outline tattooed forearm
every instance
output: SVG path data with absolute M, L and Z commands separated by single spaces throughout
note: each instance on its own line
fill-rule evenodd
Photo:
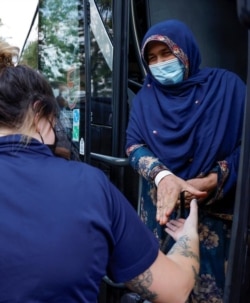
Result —
M 177 252 L 178 253 L 183 256 L 192 258 L 196 259 L 197 262 L 199 262 L 199 256 L 192 251 L 191 252 L 190 247 L 188 243 L 190 240 L 188 236 L 184 236 L 179 239 L 168 253 L 169 255 Z
M 125 283 L 128 288 L 133 291 L 137 293 L 144 299 L 149 300 L 153 300 L 157 298 L 157 294 L 153 292 L 152 292 L 148 289 L 151 285 L 153 280 L 153 278 L 152 274 L 150 270 L 146 270 L 144 273 L 138 276 L 132 280 L 126 283 Z

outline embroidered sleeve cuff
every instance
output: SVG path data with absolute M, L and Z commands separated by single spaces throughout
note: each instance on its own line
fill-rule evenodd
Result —
M 166 176 L 170 175 L 174 174 L 173 173 L 167 170 L 162 170 L 164 171 L 159 172 L 156 176 L 154 181 L 156 186 L 158 187 L 159 182 Z

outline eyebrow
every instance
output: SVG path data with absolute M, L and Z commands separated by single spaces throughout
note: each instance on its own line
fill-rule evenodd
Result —
M 162 48 L 158 51 L 167 51 L 171 52 L 170 48 L 166 45 L 162 46 Z M 147 56 L 154 55 L 154 53 L 152 53 L 150 49 L 149 49 L 147 53 Z

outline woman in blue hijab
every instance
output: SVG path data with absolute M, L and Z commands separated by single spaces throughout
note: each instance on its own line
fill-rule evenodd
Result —
M 142 219 L 159 240 L 163 251 L 167 252 L 171 246 L 163 231 L 166 223 L 170 218 L 179 214 L 180 204 L 180 194 L 184 193 L 186 212 L 188 211 L 190 201 L 194 196 L 199 199 L 199 226 L 201 261 L 201 270 L 195 287 L 190 298 L 190 302 L 222 302 L 229 245 L 240 151 L 246 87 L 242 80 L 235 74 L 227 70 L 215 68 L 200 68 L 201 58 L 199 49 L 192 32 L 186 25 L 177 20 L 169 20 L 156 24 L 150 28 L 143 39 L 141 52 L 142 60 L 147 71 L 147 75 L 143 86 L 133 101 L 127 132 L 126 151 L 131 165 L 142 177 L 141 207 L 140 214 Z

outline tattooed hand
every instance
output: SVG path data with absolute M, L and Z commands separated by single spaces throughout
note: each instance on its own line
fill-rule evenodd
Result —
M 186 220 L 182 219 L 170 222 L 167 224 L 166 231 L 177 241 L 167 255 L 163 254 L 160 250 L 157 257 L 150 267 L 131 280 L 124 284 L 131 290 L 139 294 L 142 298 L 155 303 L 176 303 L 185 302 L 195 284 L 199 270 L 200 263 L 199 260 L 199 239 L 197 230 L 198 218 L 198 212 L 197 201 L 193 199 L 190 205 L 190 213 Z

